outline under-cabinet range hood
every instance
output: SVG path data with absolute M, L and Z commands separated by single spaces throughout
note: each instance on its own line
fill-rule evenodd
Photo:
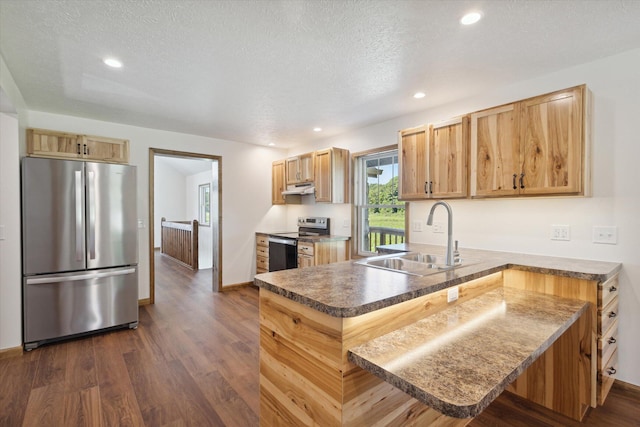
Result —
M 286 196 L 287 195 L 313 195 L 315 192 L 315 187 L 313 183 L 302 183 L 300 184 L 288 185 L 286 190 L 282 191 L 282 195 Z

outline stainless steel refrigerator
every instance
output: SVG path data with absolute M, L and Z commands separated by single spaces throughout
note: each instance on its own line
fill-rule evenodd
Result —
M 119 326 L 138 327 L 138 252 L 136 178 L 135 166 L 25 157 L 22 164 L 23 314 L 24 349 L 30 350 L 45 342 Z

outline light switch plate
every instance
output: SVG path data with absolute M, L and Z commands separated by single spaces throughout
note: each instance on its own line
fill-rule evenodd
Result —
M 138 219 L 138 228 L 140 229 L 144 229 L 145 227 L 145 221 L 142 219 Z
M 593 237 L 592 239 L 593 243 L 610 244 L 617 244 L 617 226 L 593 226 Z
M 412 231 L 417 232 L 422 232 L 423 230 L 422 225 L 422 221 L 418 221 L 413 221 L 412 224 Z

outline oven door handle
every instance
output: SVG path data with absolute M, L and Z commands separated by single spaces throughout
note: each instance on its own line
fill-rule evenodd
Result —
M 278 243 L 288 245 L 295 246 L 297 245 L 297 241 L 296 240 L 286 239 L 277 238 L 269 237 L 268 241 L 270 242 L 268 243 Z

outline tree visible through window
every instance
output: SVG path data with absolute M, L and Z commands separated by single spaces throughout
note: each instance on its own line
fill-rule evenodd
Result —
M 199 224 L 203 226 L 210 226 L 210 183 L 199 185 Z
M 358 195 L 358 206 L 359 254 L 368 255 L 377 251 L 377 246 L 404 242 L 405 230 L 405 215 L 406 211 L 405 202 L 398 201 L 398 158 L 397 149 L 363 156 L 358 158 L 358 178 L 356 182 L 359 187 L 356 191 Z

